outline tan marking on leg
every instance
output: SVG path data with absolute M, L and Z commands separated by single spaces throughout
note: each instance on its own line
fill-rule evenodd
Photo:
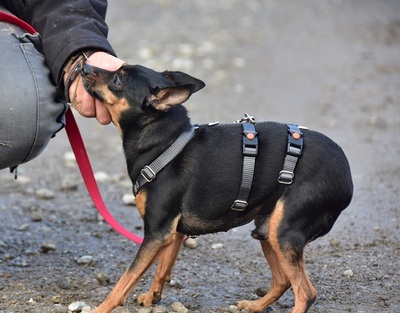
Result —
M 173 237 L 171 244 L 166 247 L 162 252 L 159 258 L 158 264 L 155 276 L 151 287 L 149 291 L 143 294 L 138 297 L 138 303 L 145 306 L 149 306 L 157 303 L 160 301 L 164 285 L 166 281 L 170 281 L 172 269 L 174 265 L 183 241 L 184 235 L 180 233 L 176 233 Z
M 290 282 L 282 267 L 281 267 L 279 259 L 270 241 L 262 240 L 260 242 L 265 256 L 272 272 L 272 283 L 271 287 L 265 296 L 260 299 L 252 301 L 241 301 L 237 304 L 239 309 L 245 309 L 251 312 L 263 312 L 266 307 L 278 300 L 281 296 L 290 286 Z M 269 232 L 274 231 L 276 234 L 283 216 L 283 201 L 278 201 L 272 214 L 266 227 Z M 259 226 L 260 221 L 256 220 L 256 225 Z
M 136 206 L 142 218 L 143 219 L 145 215 L 146 209 L 147 197 L 147 193 L 144 191 L 140 191 L 136 196 L 135 198 Z
M 170 232 L 166 238 L 159 240 L 146 241 L 146 237 L 140 248 L 130 268 L 124 273 L 103 303 L 95 310 L 91 313 L 110 313 L 115 308 L 120 305 L 123 305 L 127 296 L 133 289 L 139 281 L 142 276 L 154 262 L 166 247 L 167 247 L 174 243 L 179 236 L 176 230 L 180 217 L 179 215 L 172 224 Z
M 272 283 L 270 288 L 266 294 L 260 299 L 252 301 L 241 301 L 237 304 L 239 309 L 245 309 L 252 312 L 263 312 L 268 306 L 277 301 L 290 286 L 290 282 L 280 265 L 278 258 L 276 254 L 273 250 L 268 241 L 260 241 L 265 256 L 271 269 L 272 277 Z
M 276 209 L 275 209 L 270 221 L 269 230 L 269 241 L 278 258 L 278 261 L 282 270 L 284 271 L 292 286 L 295 299 L 295 305 L 292 313 L 304 313 L 308 311 L 308 309 L 315 300 L 317 295 L 315 288 L 312 285 L 305 270 L 302 253 L 299 255 L 289 246 L 281 247 L 278 237 L 279 229 L 280 224 L 284 215 L 284 211 L 285 207 L 283 201 L 278 200 Z

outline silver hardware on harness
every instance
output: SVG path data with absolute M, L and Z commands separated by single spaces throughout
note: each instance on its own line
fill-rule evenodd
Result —
M 144 179 L 148 182 L 149 182 L 153 181 L 156 176 L 156 174 L 149 166 L 145 166 L 140 172 Z

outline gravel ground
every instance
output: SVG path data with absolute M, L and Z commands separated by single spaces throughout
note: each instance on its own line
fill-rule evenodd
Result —
M 353 202 L 341 216 L 330 234 L 310 244 L 305 251 L 306 267 L 320 296 L 309 312 L 400 312 L 399 273 L 400 143 L 397 136 L 400 130 L 400 1 L 380 0 L 222 1 L 112 0 L 109 6 L 110 39 L 119 55 L 130 63 L 142 64 L 157 70 L 182 70 L 205 81 L 208 85 L 186 104 L 194 123 L 231 122 L 241 118 L 246 111 L 260 120 L 272 120 L 297 123 L 325 133 L 340 144 L 348 156 L 352 168 L 355 190 Z M 18 180 L 6 171 L 0 173 L 0 312 L 67 312 L 69 305 L 81 301 L 93 308 L 100 303 L 132 260 L 138 247 L 113 231 L 99 217 L 88 196 L 77 168 L 70 156 L 70 149 L 65 133 L 61 131 L 39 158 L 19 168 Z M 228 232 L 200 237 L 197 249 L 183 248 L 175 267 L 173 281 L 166 289 L 160 305 L 147 311 L 137 305 L 134 298 L 149 287 L 154 269 L 148 272 L 123 307 L 113 312 L 185 312 L 234 312 L 236 300 L 253 298 L 270 284 L 271 275 L 258 243 L 250 238 L 251 224 Z M 141 235 L 142 223 L 134 206 L 125 204 L 123 198 L 131 189 L 126 172 L 119 136 L 114 126 L 100 126 L 94 120 L 78 119 L 103 196 L 116 218 L 128 228 Z M 282 298 L 264 312 L 290 312 L 294 300 L 289 290 Z

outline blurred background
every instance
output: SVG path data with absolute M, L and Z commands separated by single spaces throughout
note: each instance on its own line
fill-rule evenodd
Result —
M 132 64 L 140 64 L 158 71 L 181 70 L 204 81 L 207 87 L 196 94 L 185 104 L 193 123 L 234 122 L 247 113 L 256 117 L 256 121 L 268 120 L 297 123 L 326 134 L 342 147 L 349 158 L 355 187 L 353 202 L 338 220 L 331 233 L 311 244 L 307 250 L 307 268 L 320 296 L 310 312 L 400 312 L 399 278 L 400 158 L 400 0 L 258 0 L 181 1 L 163 0 L 111 0 L 109 4 L 108 22 L 110 27 L 109 39 L 119 57 Z M 130 262 L 137 248 L 113 232 L 98 219 L 73 160 L 65 133 L 61 131 L 39 158 L 19 168 L 20 179 L 16 180 L 6 171 L 0 172 L 0 256 L 0 288 L 4 295 L 0 302 L 5 308 L 12 304 L 18 313 L 27 308 L 26 295 L 32 295 L 35 301 L 34 307 L 51 313 L 54 305 L 50 298 L 60 294 L 62 305 L 83 298 L 89 303 L 96 305 Z M 184 249 L 177 265 L 177 279 L 184 289 L 168 288 L 165 305 L 178 298 L 191 312 L 214 312 L 243 298 L 250 298 L 258 287 L 267 287 L 270 277 L 258 244 L 248 236 L 252 225 L 226 233 L 200 237 L 200 246 L 195 250 Z M 137 232 L 141 232 L 141 222 L 133 207 L 128 207 L 122 198 L 131 191 L 118 133 L 114 125 L 100 126 L 93 120 L 77 118 L 105 199 L 118 219 Z M 294 300 L 288 292 L 269 312 L 289 312 Z M 75 259 L 84 253 L 95 256 L 95 263 L 85 267 L 76 264 Z M 102 270 L 110 277 L 111 284 L 101 288 L 93 277 Z M 57 248 L 49 254 L 39 250 L 44 241 L 54 243 Z M 138 308 L 131 299 L 126 308 L 135 313 Z M 43 190 L 53 192 L 52 198 L 43 197 Z M 53 277 L 67 274 L 62 283 Z M 222 249 L 212 249 L 214 243 L 222 243 Z M 27 288 L 23 294 L 19 292 L 18 283 Z M 151 276 L 146 276 L 143 282 L 145 290 Z M 34 222 L 35 213 L 42 217 Z

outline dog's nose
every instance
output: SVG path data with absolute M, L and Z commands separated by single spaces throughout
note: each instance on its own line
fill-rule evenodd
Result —
M 93 70 L 91 66 L 87 64 L 84 64 L 82 70 L 81 69 L 81 74 L 82 76 L 86 76 L 93 73 Z

